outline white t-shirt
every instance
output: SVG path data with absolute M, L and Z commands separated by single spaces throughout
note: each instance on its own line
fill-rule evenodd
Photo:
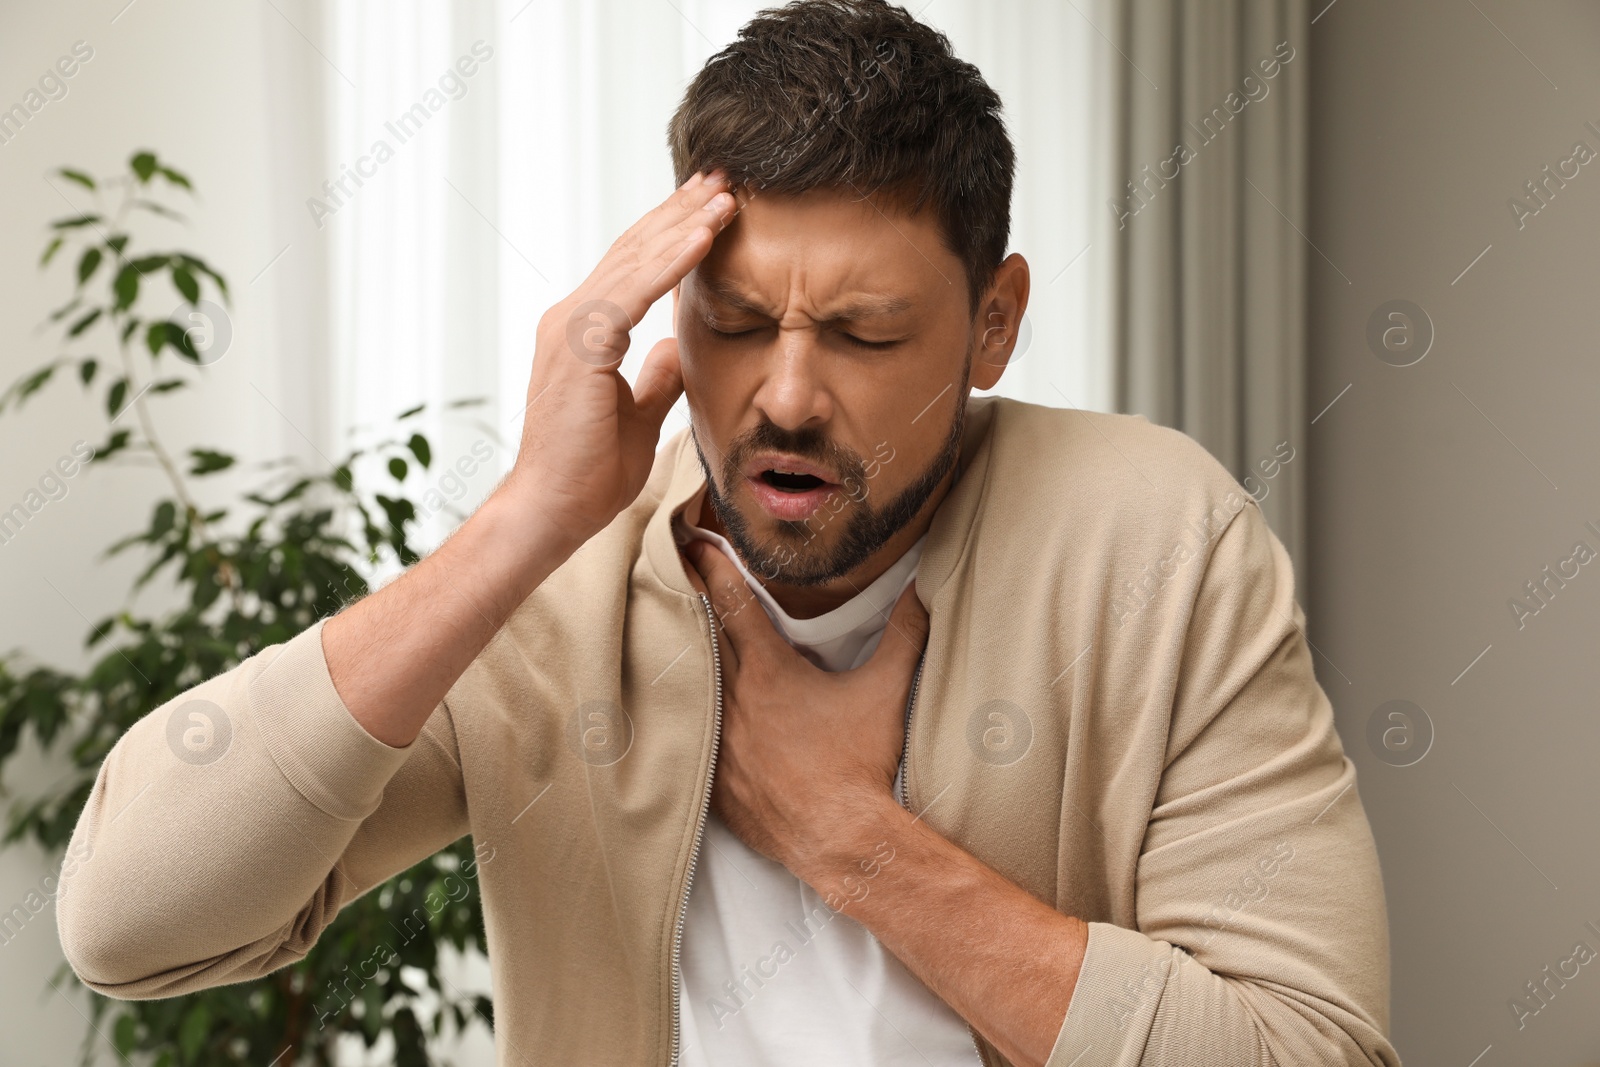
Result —
M 686 1067 L 973 1067 L 980 1062 L 964 1020 L 934 995 L 863 926 L 847 915 L 830 911 L 818 893 L 782 866 L 744 845 L 712 811 L 708 813 L 686 912 L 681 955 L 681 1064 Z M 872 656 L 897 597 L 914 579 L 924 537 L 875 581 L 842 606 L 812 619 L 791 619 L 749 573 L 725 539 L 697 526 L 703 493 L 686 508 L 676 534 L 711 541 L 737 565 L 780 634 L 821 669 L 835 671 L 856 668 Z

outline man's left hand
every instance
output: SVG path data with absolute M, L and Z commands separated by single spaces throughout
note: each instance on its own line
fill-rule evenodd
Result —
M 800 875 L 849 843 L 851 822 L 894 800 L 891 789 L 902 752 L 905 716 L 912 678 L 928 636 L 928 616 L 911 585 L 895 603 L 879 645 L 867 663 L 851 671 L 827 672 L 807 661 L 776 630 L 735 565 L 711 543 L 696 539 L 684 547 L 691 583 L 709 596 L 719 620 L 723 683 L 723 726 L 712 799 L 715 812 L 744 843 Z

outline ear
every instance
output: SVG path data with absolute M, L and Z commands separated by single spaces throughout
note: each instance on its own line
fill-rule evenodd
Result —
M 976 353 L 973 359 L 970 387 L 979 390 L 992 389 L 999 381 L 1015 349 L 1030 292 L 1030 272 L 1025 258 L 1018 253 L 1011 253 L 1000 266 L 980 306 L 973 327 L 977 337 Z

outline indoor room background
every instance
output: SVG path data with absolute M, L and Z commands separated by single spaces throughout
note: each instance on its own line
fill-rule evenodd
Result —
M 1596 360 L 1600 218 L 1600 7 L 1582 0 L 1206 0 L 909 0 L 997 89 L 1019 157 L 1010 246 L 1031 263 L 1033 291 L 1016 355 L 997 393 L 1050 407 L 1138 413 L 1192 435 L 1229 466 L 1291 553 L 1319 681 L 1331 699 L 1382 859 L 1392 950 L 1392 1037 L 1406 1063 L 1487 1067 L 1600 1063 L 1600 979 L 1588 970 L 1531 991 L 1583 941 L 1600 948 L 1600 715 L 1600 564 L 1600 360 Z M 688 80 L 763 4 L 741 0 L 248 0 L 222 5 L 189 0 L 3 0 L 0 15 L 0 389 L 77 345 L 49 315 L 71 296 L 77 260 L 40 265 L 54 222 L 101 210 L 84 177 L 124 174 L 142 151 L 193 185 L 151 177 L 181 219 L 149 211 L 137 223 L 145 246 L 187 248 L 228 281 L 229 300 L 165 290 L 145 295 L 195 325 L 206 358 L 169 368 L 185 385 L 146 400 L 173 452 L 224 447 L 238 462 L 197 484 L 208 508 L 249 488 L 279 456 L 322 469 L 362 443 L 422 433 L 432 460 L 405 467 L 422 549 L 437 544 L 511 466 L 521 428 L 534 330 L 542 312 L 573 289 L 620 232 L 673 188 L 665 128 Z M 103 549 L 146 524 L 165 483 L 157 464 L 75 464 L 75 451 L 112 440 L 133 400 L 82 386 L 76 366 L 0 412 L 0 514 L 21 503 L 27 520 L 0 529 L 0 654 L 80 672 L 97 658 L 83 640 L 95 622 L 126 607 L 144 559 Z M 51 909 L 26 906 L 64 858 L 25 839 L 0 850 L 0 1064 L 73 1063 L 86 1040 L 101 1064 L 120 1061 L 63 960 Z M 67 757 L 27 737 L 2 774 L 9 806 L 68 774 Z M 432 1041 L 437 1056 L 467 1065 L 493 1062 L 488 1028 L 471 1019 Z M 439 966 L 453 989 L 488 994 L 488 966 L 472 953 L 448 953 Z M 637 327 L 624 375 L 670 330 L 670 300 Z M 156 580 L 135 601 L 146 614 L 172 606 L 174 592 Z M 352 1039 L 341 1051 L 347 1063 L 390 1062 Z M 391 468 L 371 453 L 355 469 L 374 480 Z M 686 426 L 682 400 L 663 433 Z

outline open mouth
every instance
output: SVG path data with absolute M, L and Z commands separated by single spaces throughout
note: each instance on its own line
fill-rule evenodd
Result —
M 781 492 L 790 493 L 805 493 L 819 488 L 827 484 L 824 480 L 813 475 L 788 471 L 770 469 L 762 472 L 759 477 L 766 484 Z
M 747 485 L 757 504 L 772 518 L 789 522 L 803 522 L 828 500 L 837 487 L 828 478 L 826 469 L 805 459 L 777 454 L 754 457 L 744 470 Z

